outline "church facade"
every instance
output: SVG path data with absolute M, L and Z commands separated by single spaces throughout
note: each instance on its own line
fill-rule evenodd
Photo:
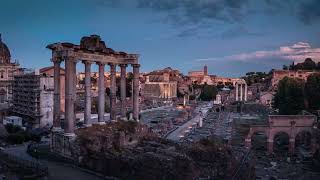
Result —
M 12 62 L 10 51 L 6 44 L 2 42 L 1 33 L 0 35 L 0 103 L 9 103 L 12 99 L 12 85 L 14 78 L 15 75 L 23 74 L 21 73 L 23 72 L 18 62 Z

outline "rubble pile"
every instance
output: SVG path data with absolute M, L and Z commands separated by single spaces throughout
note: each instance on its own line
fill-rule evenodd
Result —
M 184 143 L 180 144 L 164 139 L 157 137 L 150 133 L 140 133 L 144 126 L 137 123 L 130 126 L 123 124 L 121 126 L 117 124 L 102 126 L 94 126 L 81 131 L 76 139 L 75 154 L 81 166 L 91 169 L 106 176 L 124 179 L 195 179 L 199 178 L 212 179 L 225 179 L 231 176 L 234 169 L 233 165 L 238 163 L 234 159 L 231 151 L 228 147 L 216 142 L 212 140 L 202 140 L 190 144 Z M 137 141 L 132 144 L 120 143 L 115 143 L 116 139 L 120 139 L 118 134 L 122 134 L 125 130 L 125 139 L 130 136 L 132 141 Z M 135 131 L 128 131 L 128 127 Z

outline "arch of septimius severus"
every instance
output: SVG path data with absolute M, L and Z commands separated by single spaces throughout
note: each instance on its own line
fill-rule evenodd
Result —
M 64 133 L 66 136 L 74 134 L 75 115 L 74 106 L 76 95 L 76 64 L 82 62 L 85 67 L 85 112 L 84 121 L 85 125 L 91 125 L 91 65 L 95 64 L 98 65 L 99 72 L 98 87 L 98 123 L 104 123 L 105 103 L 105 85 L 104 74 L 106 64 L 110 67 L 111 86 L 110 101 L 110 120 L 116 120 L 115 103 L 116 105 L 116 66 L 120 66 L 121 70 L 120 84 L 121 117 L 126 118 L 126 106 L 125 102 L 126 96 L 126 69 L 128 65 L 132 65 L 134 78 L 133 79 L 133 119 L 138 121 L 139 115 L 139 70 L 140 66 L 137 54 L 128 54 L 124 52 L 117 52 L 112 49 L 107 47 L 98 35 L 92 35 L 89 37 L 83 37 L 79 46 L 71 43 L 55 43 L 47 46 L 48 49 L 52 50 L 52 61 L 54 65 L 54 118 L 53 123 L 54 129 L 61 129 L 60 118 L 61 118 L 60 103 L 60 68 L 61 62 L 65 62 L 65 110 Z

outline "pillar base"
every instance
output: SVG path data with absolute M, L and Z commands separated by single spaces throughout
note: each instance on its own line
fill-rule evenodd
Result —
M 64 130 L 60 127 L 53 127 L 52 130 L 52 132 L 62 132 Z
M 67 137 L 75 137 L 76 136 L 75 133 L 64 133 L 64 136 Z
M 105 122 L 98 122 L 95 124 L 101 125 L 105 125 L 107 123 Z
M 268 155 L 271 155 L 273 152 L 273 141 L 269 141 L 267 142 L 268 148 L 267 146 Z
M 86 128 L 87 127 L 92 127 L 92 124 L 84 124 L 83 126 Z
M 120 120 L 124 121 L 128 121 L 127 117 L 121 117 Z

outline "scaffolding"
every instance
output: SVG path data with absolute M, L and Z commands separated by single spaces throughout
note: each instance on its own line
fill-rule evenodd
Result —
M 24 117 L 24 120 L 32 124 L 38 124 L 40 121 L 41 116 L 40 105 L 40 95 L 41 91 L 40 82 L 40 75 L 30 74 L 24 74 L 26 75 L 21 75 L 15 76 L 12 86 L 12 90 L 13 94 L 12 101 L 13 106 L 12 107 L 12 112 L 16 113 Z

